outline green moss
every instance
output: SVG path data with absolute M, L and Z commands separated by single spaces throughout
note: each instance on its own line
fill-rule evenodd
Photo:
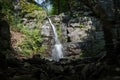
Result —
M 21 15 L 24 15 L 25 14 L 34 12 L 35 10 L 39 11 L 43 11 L 43 9 L 42 8 L 38 6 L 33 3 L 27 2 L 27 0 L 20 0 L 21 13 Z
M 81 28 L 85 28 L 85 26 L 81 24 L 79 27 Z
M 59 25 L 57 25 L 57 32 L 59 39 L 62 39 L 62 35 L 61 26 Z
M 26 35 L 26 36 L 23 42 L 22 43 L 18 43 L 18 47 L 20 48 L 22 53 L 25 54 L 31 55 L 29 54 L 33 53 L 39 53 L 44 52 L 43 47 L 39 44 L 41 44 L 42 39 L 39 33 L 39 30 L 37 29 L 30 30 L 26 28 L 22 28 L 21 32 Z

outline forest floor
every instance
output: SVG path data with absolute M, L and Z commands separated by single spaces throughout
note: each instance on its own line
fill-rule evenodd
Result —
M 11 51 L 12 54 L 9 55 L 7 56 L 10 56 L 12 55 L 18 59 L 23 59 L 23 58 L 26 58 L 26 56 L 20 52 L 20 50 L 18 44 L 21 44 L 23 40 L 24 41 L 25 35 L 22 33 L 17 31 L 13 31 L 13 30 L 10 31 L 11 34 L 11 47 L 12 47 L 13 51 Z M 13 53 L 14 53 L 14 54 Z
M 11 33 L 11 42 L 12 48 L 16 48 L 18 43 L 21 43 L 24 39 L 25 35 L 20 32 L 14 31 L 10 31 Z
M 54 61 L 50 61 L 44 58 L 41 58 L 40 55 L 35 55 L 31 58 L 25 59 L 18 59 L 14 57 L 11 57 L 7 58 L 6 63 L 6 69 L 0 71 L 0 80 L 120 80 L 120 66 L 119 64 L 115 64 L 111 65 L 106 64 L 106 61 L 102 62 L 101 63 L 100 58 L 93 58 L 77 59 L 73 60 L 67 59 L 62 59 L 58 62 Z M 4 77 L 1 77 L 2 76 Z

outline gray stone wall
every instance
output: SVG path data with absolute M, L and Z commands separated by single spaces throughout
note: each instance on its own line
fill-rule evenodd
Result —
M 67 46 L 64 47 L 66 47 L 66 51 L 65 49 L 67 55 L 74 55 L 79 54 L 83 52 L 87 53 L 88 55 L 89 53 L 92 54 L 101 52 L 104 48 L 105 43 L 104 40 L 104 35 L 102 29 L 102 24 L 101 26 L 100 21 L 93 17 L 80 17 L 78 18 L 69 20 L 67 27 L 67 34 L 66 36 L 68 40 L 67 41 Z M 73 46 L 70 45 L 75 45 Z M 66 43 L 65 44 L 66 46 Z
M 104 44 L 105 46 L 104 39 L 104 35 L 102 30 L 102 26 L 98 20 L 96 18 L 92 17 L 81 17 L 73 19 L 71 19 L 67 22 L 69 23 L 60 22 L 62 21 L 62 18 L 58 16 L 53 16 L 51 17 L 52 21 L 56 27 L 60 27 L 62 31 L 62 37 L 60 37 L 60 41 L 61 41 L 64 47 L 64 50 L 65 56 L 75 55 L 79 55 L 79 54 L 84 52 L 90 54 L 98 53 L 104 49 Z M 46 21 L 41 30 L 41 34 L 44 35 L 44 39 L 48 40 L 47 41 L 43 40 L 46 41 L 43 43 L 48 43 L 46 44 L 47 46 L 48 44 L 49 43 L 52 43 L 48 46 L 52 46 L 54 44 L 52 31 L 51 29 L 51 25 L 50 27 L 49 22 Z M 57 26 L 58 25 L 60 26 Z

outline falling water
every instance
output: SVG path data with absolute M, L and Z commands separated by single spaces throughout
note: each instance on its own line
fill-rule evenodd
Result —
M 52 50 L 52 59 L 56 61 L 59 61 L 60 58 L 63 58 L 63 47 L 58 38 L 58 37 L 55 26 L 53 25 L 51 20 L 52 19 L 48 18 L 49 21 L 53 30 L 54 36 L 55 44 Z
M 56 61 L 59 61 L 61 57 L 62 59 L 63 57 L 63 47 L 58 38 L 58 37 L 55 26 L 53 25 L 51 20 L 52 19 L 48 18 L 50 24 L 52 28 L 54 36 L 55 44 L 53 47 L 52 52 L 52 59 Z M 43 7 L 43 8 L 46 12 L 48 15 L 48 13 L 52 6 L 51 7 L 50 1 L 44 0 L 36 0 L 34 1 Z

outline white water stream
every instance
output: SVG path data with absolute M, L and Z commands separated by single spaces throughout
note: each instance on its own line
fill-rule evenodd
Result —
M 63 47 L 58 38 L 58 37 L 55 26 L 53 25 L 51 19 L 49 17 L 48 19 L 51 25 L 54 35 L 55 45 L 53 46 L 52 53 L 52 59 L 56 61 L 59 61 L 62 57 L 63 59 Z
M 55 26 L 53 24 L 50 18 L 48 16 L 48 19 L 53 31 L 55 43 L 52 50 L 52 59 L 56 61 L 59 61 L 62 57 L 63 59 L 63 47 L 58 38 L 58 37 Z M 48 1 L 44 4 L 45 0 L 36 0 L 34 1 L 43 7 L 43 10 L 44 8 L 47 14 L 48 14 L 48 12 L 51 8 L 50 2 Z M 44 5 L 42 5 L 43 3 Z

